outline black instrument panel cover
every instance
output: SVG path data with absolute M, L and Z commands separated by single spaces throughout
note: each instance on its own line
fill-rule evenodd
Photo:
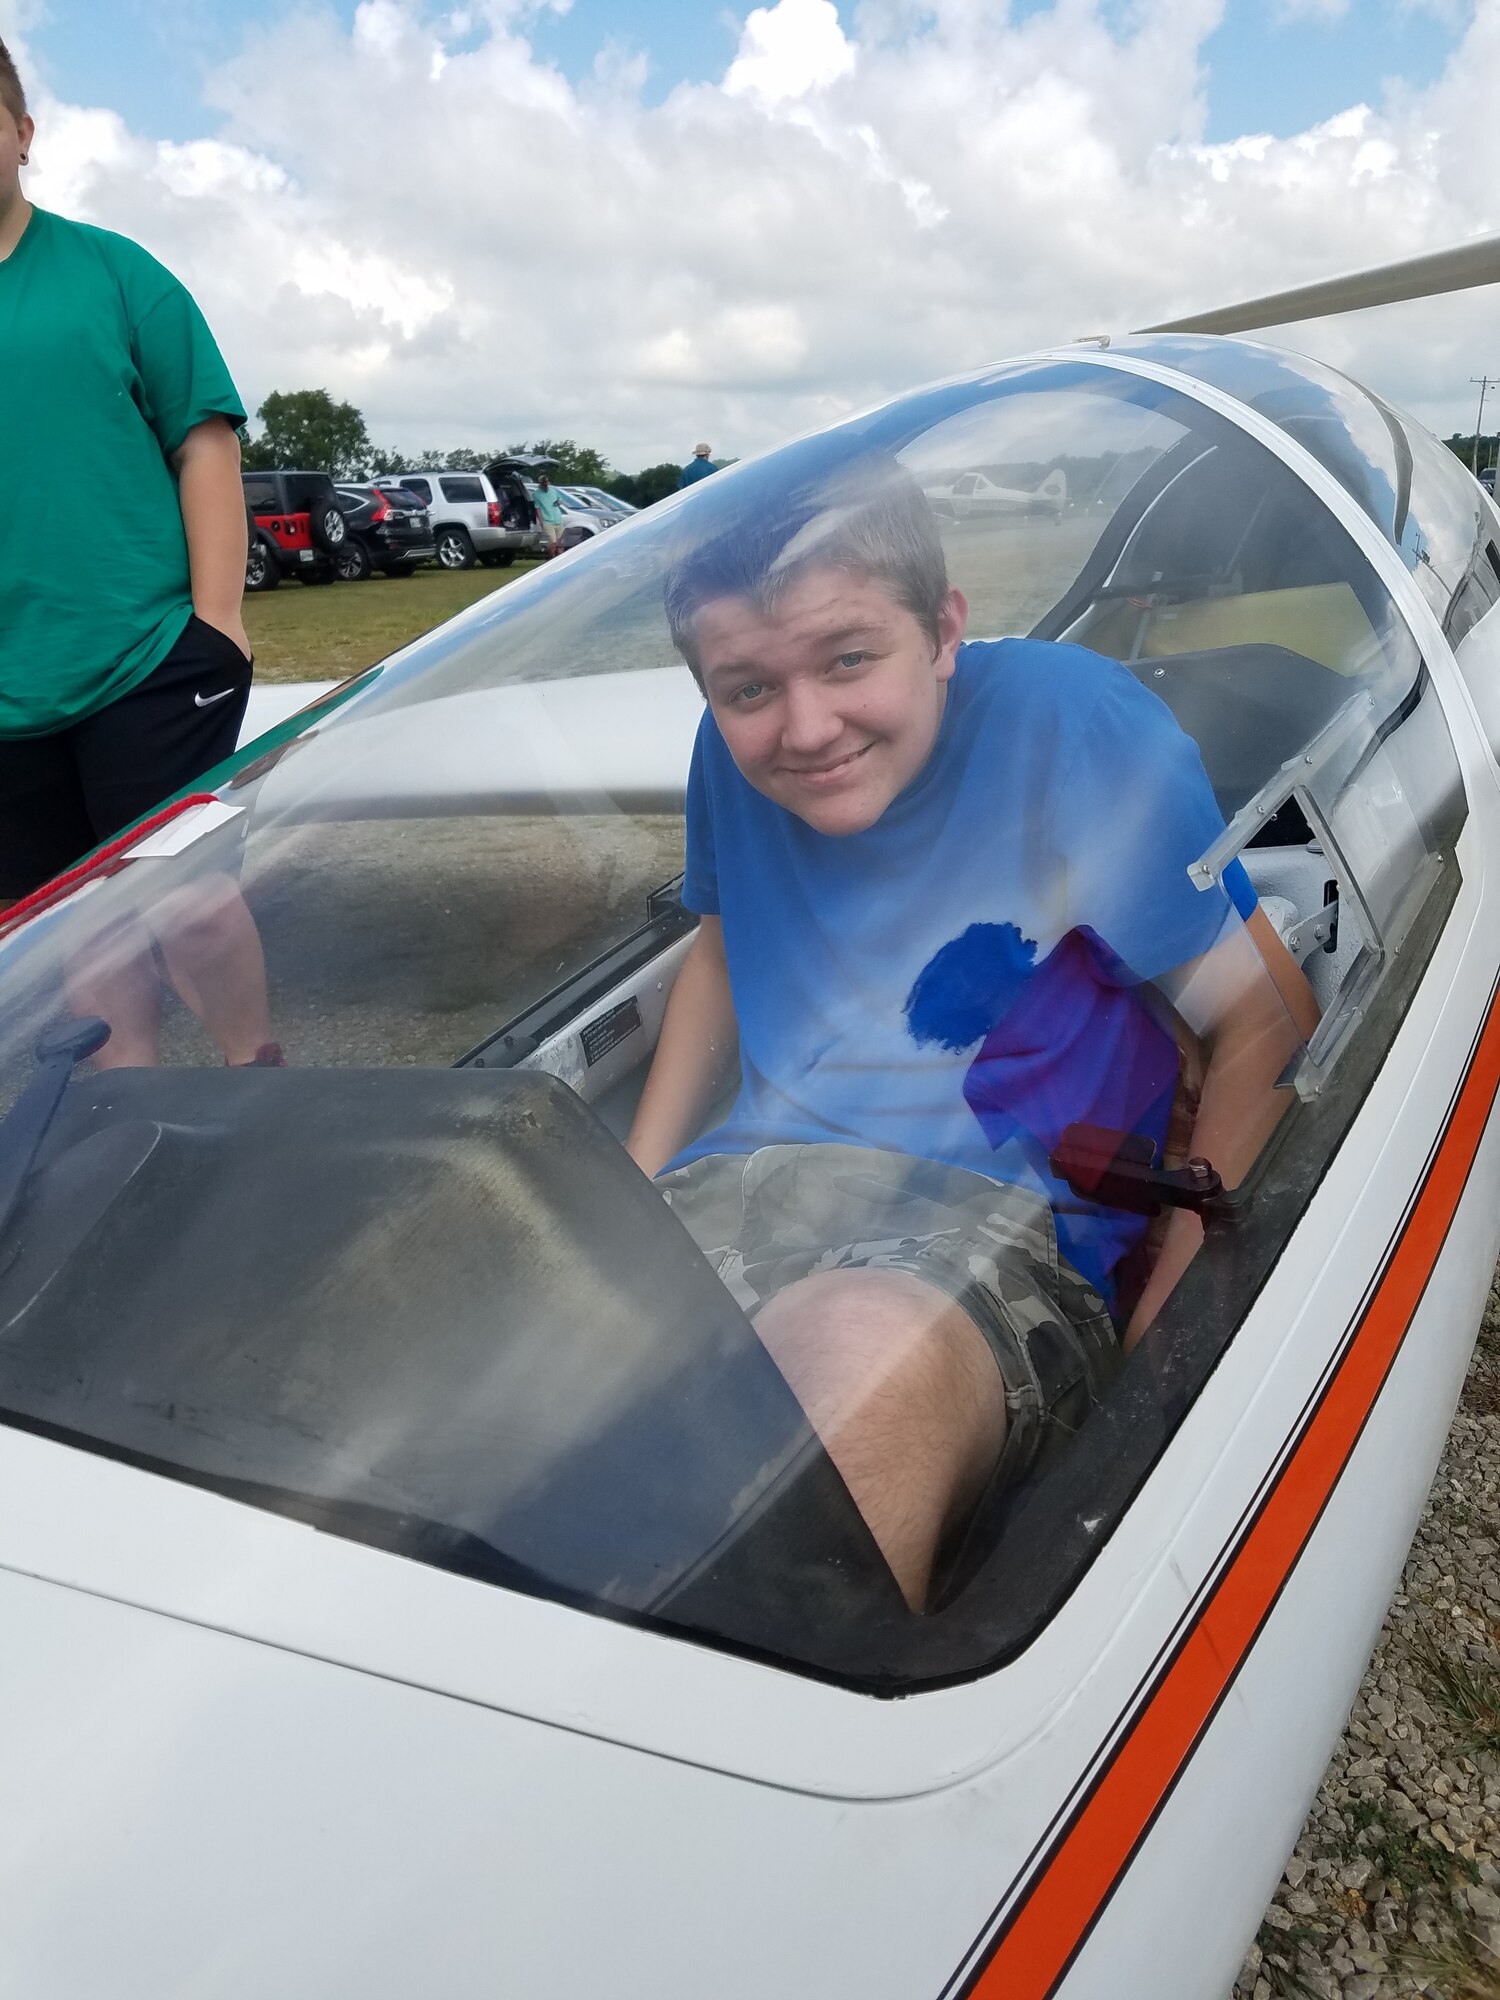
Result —
M 841 1481 L 749 1324 L 656 1192 L 582 1102 L 553 1077 L 516 1069 L 182 1069 L 112 1071 L 70 1083 L 0 1249 L 0 1418 L 425 1561 L 632 1620 L 667 1621 L 710 1640 L 839 1675 L 868 1671 L 863 1612 L 892 1613 L 895 1587 Z

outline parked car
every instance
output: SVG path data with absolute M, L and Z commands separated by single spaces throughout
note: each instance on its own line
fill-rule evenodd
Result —
M 557 489 L 568 519 L 563 538 L 563 546 L 573 546 L 578 540 L 590 538 L 617 524 L 623 517 L 586 499 L 573 488 L 562 487 Z
M 254 592 L 275 589 L 285 573 L 311 584 L 331 584 L 335 578 L 335 559 L 347 540 L 346 522 L 332 478 L 326 473 L 294 470 L 242 472 L 249 531 L 245 589 Z
M 570 485 L 566 490 L 590 504 L 612 513 L 623 519 L 640 511 L 635 505 L 598 487 L 582 485 Z
M 403 487 L 393 488 L 363 484 L 338 486 L 337 491 L 348 531 L 343 548 L 335 558 L 335 567 L 342 580 L 359 581 L 378 568 L 388 577 L 408 576 L 437 553 L 429 515 L 419 495 Z
M 507 520 L 507 507 L 485 473 L 429 471 L 402 472 L 373 482 L 380 489 L 405 488 L 422 502 L 428 511 L 438 563 L 447 570 L 467 570 L 481 560 L 501 566 L 513 560 L 516 553 L 541 547 L 541 537 L 531 520 Z

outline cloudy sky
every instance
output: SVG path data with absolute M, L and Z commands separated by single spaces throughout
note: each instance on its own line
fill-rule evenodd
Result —
M 334 0 L 0 0 L 0 31 L 24 68 L 39 126 L 27 190 L 40 204 L 135 235 L 189 282 L 209 315 L 251 408 L 271 389 L 321 385 L 362 407 L 375 440 L 408 451 L 572 434 L 625 469 L 685 455 L 700 436 L 738 455 L 905 386 L 1045 343 L 1146 322 L 1500 230 L 1500 0 L 837 0 L 784 0 L 754 9 L 706 0 Z M 1269 334 L 1348 368 L 1444 432 L 1473 422 L 1472 375 L 1500 372 L 1500 287 Z

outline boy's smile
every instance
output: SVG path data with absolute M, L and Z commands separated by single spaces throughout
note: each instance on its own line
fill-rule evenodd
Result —
M 750 785 L 824 834 L 840 837 L 870 827 L 924 767 L 935 742 L 968 610 L 961 592 L 949 590 L 938 613 L 938 643 L 879 580 L 824 567 L 797 576 L 768 612 L 743 597 L 718 598 L 703 605 L 694 622 L 695 647 L 709 704 L 736 765 Z

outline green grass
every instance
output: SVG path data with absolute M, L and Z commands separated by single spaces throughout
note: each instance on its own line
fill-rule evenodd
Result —
M 1471 1755 L 1478 1752 L 1500 1753 L 1500 1674 L 1494 1667 L 1453 1658 L 1441 1651 L 1429 1635 L 1412 1649 L 1424 1674 L 1429 1694 L 1448 1712 L 1460 1741 L 1460 1747 Z
M 1443 2000 L 1500 2000 L 1500 1982 L 1480 1961 L 1477 1946 L 1472 1953 L 1464 1941 L 1453 1941 L 1426 1948 L 1413 1946 L 1401 1948 L 1392 1954 L 1392 1970 L 1404 1973 L 1413 1980 L 1442 1981 L 1441 1986 L 1435 1989 L 1429 1984 L 1426 1991 L 1443 1996 Z
M 376 574 L 360 583 L 308 587 L 288 578 L 274 591 L 245 597 L 244 622 L 255 657 L 256 679 L 275 682 L 342 679 L 361 670 L 495 590 L 528 573 L 536 564 L 520 560 L 507 569 L 478 568 L 454 573 L 426 567 L 408 578 L 392 580 Z
M 1433 1888 L 1450 1889 L 1455 1883 L 1479 1881 L 1477 1866 L 1471 1859 L 1450 1852 L 1412 1830 L 1391 1826 L 1385 1818 L 1379 1800 L 1354 1800 L 1348 1810 L 1356 1831 L 1340 1844 L 1345 1858 L 1368 1857 L 1381 1875 L 1398 1882 L 1408 1901 Z

